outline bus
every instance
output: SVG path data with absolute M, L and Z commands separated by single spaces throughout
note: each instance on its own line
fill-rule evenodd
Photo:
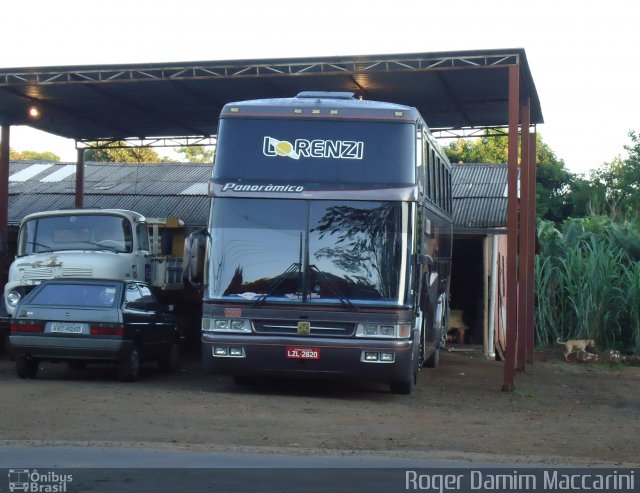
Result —
M 446 337 L 452 241 L 451 166 L 418 111 L 413 107 L 359 99 L 351 93 L 307 91 L 291 98 L 254 100 L 229 103 L 221 110 L 214 167 L 209 185 L 211 204 L 204 269 L 201 344 L 203 369 L 212 374 L 231 375 L 238 384 L 254 376 L 316 376 L 371 380 L 390 385 L 392 393 L 411 394 L 422 366 L 436 367 Z

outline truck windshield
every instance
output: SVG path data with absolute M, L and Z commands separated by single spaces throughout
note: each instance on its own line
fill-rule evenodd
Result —
M 79 214 L 36 218 L 23 223 L 20 230 L 18 250 L 18 255 L 22 256 L 30 254 L 70 250 L 107 250 L 117 252 L 131 252 L 133 245 L 132 227 L 129 220 L 120 216 Z
M 208 299 L 262 302 L 330 304 L 366 304 L 405 305 L 408 262 L 411 239 L 408 216 L 409 204 L 400 202 L 257 199 L 218 198 L 213 201 L 211 221 L 212 244 L 210 251 Z
M 353 188 L 355 183 L 362 186 L 357 188 L 372 188 L 381 186 L 389 188 L 411 185 L 415 183 L 415 125 L 403 122 L 302 120 L 237 118 L 239 119 L 221 119 L 213 178 L 217 182 L 280 183 L 283 179 L 288 183 L 305 184 L 308 189 L 316 185 L 325 188 Z

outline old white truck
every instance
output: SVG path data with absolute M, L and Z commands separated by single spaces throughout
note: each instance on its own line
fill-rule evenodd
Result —
M 147 219 L 137 212 L 115 209 L 67 209 L 34 213 L 27 216 L 20 222 L 16 258 L 10 267 L 4 291 L 4 300 L 8 314 L 12 315 L 14 310 L 26 293 L 43 280 L 55 278 L 96 278 L 125 280 L 133 279 L 147 282 L 162 292 L 179 292 L 183 290 L 182 271 L 182 251 L 184 240 L 181 221 L 174 219 Z

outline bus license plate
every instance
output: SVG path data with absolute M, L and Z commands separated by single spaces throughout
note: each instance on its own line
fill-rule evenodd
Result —
M 286 357 L 289 359 L 317 360 L 320 359 L 320 352 L 319 348 L 293 347 L 286 347 Z

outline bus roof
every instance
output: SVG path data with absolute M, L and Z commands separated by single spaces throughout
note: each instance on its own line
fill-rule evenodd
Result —
M 351 119 L 355 118 L 393 120 L 406 122 L 419 120 L 420 116 L 419 112 L 413 107 L 393 103 L 356 99 L 353 93 L 346 92 L 303 91 L 293 98 L 282 98 L 260 99 L 226 103 L 221 113 L 221 118 L 250 116 L 265 117 L 295 117 L 344 119 Z

